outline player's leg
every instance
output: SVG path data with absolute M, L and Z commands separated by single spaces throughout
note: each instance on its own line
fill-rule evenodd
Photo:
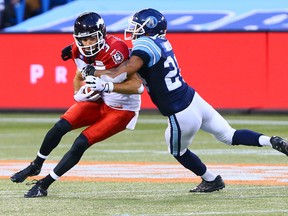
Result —
M 56 180 L 77 164 L 81 158 L 83 154 L 88 148 L 94 144 L 104 140 L 126 129 L 127 125 L 134 116 L 136 112 L 128 111 L 116 110 L 106 106 L 107 105 L 102 105 L 105 107 L 106 111 L 102 113 L 102 118 L 98 119 L 95 123 L 86 128 L 75 141 L 71 148 L 65 155 L 57 165 L 54 169 L 51 176 L 58 176 L 54 179 Z
M 261 147 L 263 146 L 267 146 L 271 147 L 276 150 L 283 153 L 288 156 L 288 142 L 282 138 L 278 136 L 274 136 L 270 137 L 263 134 L 259 134 L 259 133 L 254 131 L 243 129 L 241 130 L 236 130 L 233 136 L 232 141 L 232 145 L 238 145 L 257 146 Z
M 170 152 L 175 158 L 178 162 L 186 168 L 202 178 L 202 183 L 189 192 L 211 192 L 222 189 L 225 185 L 221 177 L 222 176 L 217 175 L 210 171 L 197 155 L 190 151 L 188 147 L 192 142 L 194 136 L 200 128 L 202 123 L 202 114 L 201 110 L 197 106 L 197 102 L 193 101 L 193 102 L 189 107 L 182 111 L 176 114 L 169 117 L 169 123 L 165 133 L 166 142 L 168 146 Z
M 246 129 L 237 129 L 232 128 L 224 118 L 211 106 L 204 100 L 200 98 L 199 106 L 206 112 L 203 119 L 203 123 L 201 129 L 212 134 L 220 141 L 229 145 L 240 145 L 261 147 L 264 146 L 269 146 L 287 155 L 288 155 L 288 144 L 285 140 L 280 137 L 275 136 L 271 137 L 265 135 L 258 132 Z
M 42 159 L 46 159 L 53 149 L 57 147 L 61 140 L 64 135 L 71 130 L 77 129 L 94 123 L 100 116 L 100 108 L 103 101 L 99 100 L 95 102 L 79 102 L 74 104 L 63 114 L 58 122 L 54 126 L 46 135 L 42 144 L 40 148 L 39 153 L 45 157 Z M 34 162 L 36 163 L 38 158 L 36 158 Z M 89 113 L 89 115 L 86 114 Z M 41 163 L 41 161 L 38 162 Z
M 99 103 L 95 103 L 87 102 L 76 103 L 69 108 L 61 117 L 59 121 L 48 131 L 44 138 L 40 148 L 35 159 L 31 162 L 29 166 L 17 172 L 10 177 L 11 181 L 18 183 L 22 182 L 30 176 L 34 176 L 39 174 L 42 166 L 44 162 L 53 149 L 55 149 L 60 142 L 63 136 L 72 129 L 74 129 L 90 124 L 91 121 L 95 122 L 95 118 L 100 115 L 99 113 L 101 100 Z M 84 114 L 88 112 L 91 114 L 90 119 L 84 118 Z
M 27 177 L 32 176 L 38 175 L 41 171 L 41 167 L 51 151 L 57 146 L 61 139 L 63 135 L 67 133 L 71 128 L 70 123 L 63 119 L 60 119 L 48 132 L 45 137 L 34 161 L 33 161 L 25 168 L 19 171 L 12 175 L 10 179 L 14 182 L 19 183 L 23 182 Z
M 40 180 L 26 193 L 24 195 L 25 198 L 30 198 L 47 196 L 48 193 L 47 190 L 50 185 L 63 174 L 69 170 L 77 164 L 86 150 L 87 150 L 89 146 L 88 139 L 82 134 L 80 134 L 76 139 L 71 148 L 64 156 L 57 165 L 54 169 L 55 170 L 51 171 L 49 175 L 48 175 L 44 178 Z M 54 173 L 58 171 L 58 176 Z
M 115 110 L 103 104 L 105 111 L 104 112 L 102 108 L 102 118 L 98 119 L 96 123 L 92 125 L 85 129 L 75 141 L 71 148 L 64 156 L 49 175 L 37 182 L 37 183 L 23 196 L 27 198 L 47 196 L 47 190 L 51 184 L 63 175 L 77 164 L 80 160 L 86 150 L 92 145 L 114 135 L 119 132 L 125 130 L 126 126 L 130 121 L 134 117 L 135 113 L 130 111 L 125 111 Z

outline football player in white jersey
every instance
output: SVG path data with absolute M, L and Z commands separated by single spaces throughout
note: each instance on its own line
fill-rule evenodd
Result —
M 98 71 L 87 75 L 95 75 L 87 78 L 90 88 L 99 91 L 105 91 L 110 90 L 106 87 L 112 84 L 104 78 L 108 75 L 112 77 L 122 74 L 134 74 L 138 72 L 152 100 L 162 114 L 168 118 L 169 122 L 165 134 L 166 142 L 170 152 L 180 164 L 202 178 L 201 183 L 194 188 L 189 192 L 213 192 L 224 188 L 225 184 L 221 176 L 212 172 L 189 148 L 197 131 L 201 129 L 215 136 L 215 138 L 224 143 L 230 145 L 236 145 L 255 146 L 259 147 L 266 146 L 271 147 L 287 155 L 288 155 L 288 142 L 277 136 L 270 137 L 257 132 L 245 129 L 240 130 L 232 128 L 222 116 L 197 93 L 192 87 L 188 86 L 181 76 L 179 67 L 171 45 L 165 37 L 167 26 L 167 22 L 164 16 L 158 11 L 154 9 L 149 8 L 137 11 L 129 21 L 130 25 L 125 31 L 125 39 L 131 39 L 133 46 L 129 59 L 116 68 L 111 69 L 104 71 Z M 121 83 L 113 85 L 115 89 L 121 89 Z
M 11 176 L 11 180 L 16 183 L 23 182 L 27 177 L 38 175 L 44 162 L 53 149 L 59 144 L 62 137 L 68 132 L 75 129 L 86 127 L 76 139 L 71 148 L 64 156 L 52 171 L 44 178 L 38 181 L 24 196 L 26 198 L 47 196 L 47 189 L 53 182 L 63 175 L 78 163 L 85 151 L 92 145 L 108 138 L 128 128 L 133 130 L 135 126 L 140 108 L 141 101 L 140 95 L 144 89 L 141 81 L 136 74 L 125 76 L 124 88 L 120 91 L 113 89 L 113 85 L 107 86 L 107 91 L 103 92 L 96 92 L 90 91 L 86 85 L 82 85 L 85 78 L 85 74 L 92 71 L 111 68 L 117 66 L 129 57 L 129 51 L 127 45 L 121 40 L 111 35 L 106 34 L 106 27 L 103 19 L 99 14 L 92 12 L 87 12 L 78 16 L 74 24 L 74 33 L 75 43 L 63 49 L 62 55 L 63 60 L 73 59 L 77 67 L 74 79 L 74 88 L 75 92 L 74 97 L 76 101 L 61 117 L 59 121 L 48 131 L 39 150 L 35 159 L 31 162 L 29 166 Z

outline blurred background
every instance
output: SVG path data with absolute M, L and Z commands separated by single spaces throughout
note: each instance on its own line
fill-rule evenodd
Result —
M 192 86 L 212 105 L 220 111 L 243 112 L 247 113 L 260 112 L 288 113 L 288 95 L 287 91 L 288 81 L 288 7 L 287 0 L 244 0 L 240 1 L 220 0 L 148 0 L 137 2 L 126 0 L 0 0 L 0 60 L 0 71 L 2 79 L 0 87 L 0 111 L 60 111 L 65 110 L 73 104 L 73 87 L 72 82 L 75 72 L 75 66 L 73 61 L 63 62 L 60 57 L 62 48 L 74 42 L 72 35 L 74 21 L 79 14 L 85 11 L 93 11 L 99 13 L 106 22 L 108 33 L 123 38 L 123 32 L 131 15 L 144 8 L 152 7 L 163 13 L 168 21 L 168 32 L 167 37 L 170 41 L 176 54 L 181 70 L 186 82 Z M 142 110 L 156 110 L 145 91 L 142 100 Z

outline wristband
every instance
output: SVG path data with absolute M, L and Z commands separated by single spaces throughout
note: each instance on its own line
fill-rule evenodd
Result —
M 112 82 L 108 82 L 105 84 L 104 91 L 105 92 L 109 92 L 107 93 L 113 92 L 114 88 L 114 84 Z

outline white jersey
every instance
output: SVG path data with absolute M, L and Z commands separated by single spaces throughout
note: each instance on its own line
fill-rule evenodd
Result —
M 103 93 L 102 97 L 104 101 L 105 104 L 111 107 L 116 109 L 120 109 L 134 111 L 140 111 L 141 97 L 139 94 L 123 94 L 117 93 L 111 92 L 113 93 Z

